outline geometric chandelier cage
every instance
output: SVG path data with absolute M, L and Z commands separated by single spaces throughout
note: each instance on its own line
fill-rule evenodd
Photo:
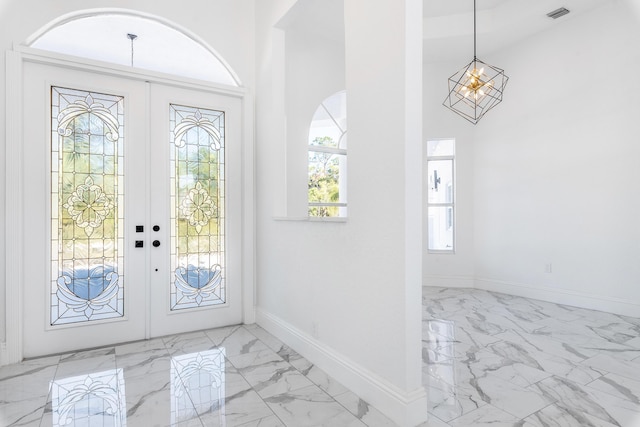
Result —
M 509 79 L 504 73 L 503 69 L 488 64 L 478 59 L 476 55 L 476 1 L 474 0 L 474 56 L 472 61 L 450 77 L 448 80 L 449 92 L 443 103 L 443 105 L 467 120 L 475 124 L 490 110 L 502 101 L 504 89 Z

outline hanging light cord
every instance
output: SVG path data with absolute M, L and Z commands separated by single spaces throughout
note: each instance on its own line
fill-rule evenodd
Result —
M 131 43 L 131 65 L 133 68 L 134 62 L 134 41 L 137 37 L 137 35 L 130 33 L 128 33 L 127 36 L 130 39 Z
M 474 0 L 474 62 L 475 62 L 477 58 L 476 53 L 476 0 Z
M 476 124 L 486 113 L 502 101 L 504 88 L 509 78 L 504 74 L 504 70 L 490 65 L 477 58 L 477 1 L 473 0 L 473 60 L 456 73 L 449 77 L 449 92 L 442 105 L 474 124 Z

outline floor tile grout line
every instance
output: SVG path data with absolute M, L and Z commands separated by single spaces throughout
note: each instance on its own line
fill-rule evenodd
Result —
M 231 362 L 225 354 L 225 358 L 236 371 L 256 394 L 260 399 L 265 406 L 270 410 L 272 415 L 276 417 L 282 424 L 286 426 L 286 423 L 275 413 L 271 407 L 257 391 L 246 378 L 242 373 L 240 369 L 234 365 L 232 361 Z M 242 328 L 248 332 L 268 348 L 271 348 L 259 338 L 246 328 Z M 234 330 L 235 333 L 239 328 Z M 259 419 L 267 418 L 268 417 L 263 417 Z M 245 353 L 243 354 L 248 354 L 253 352 Z M 257 350 L 256 353 L 262 350 Z M 244 325 L 239 326 L 243 327 Z
M 188 390 L 181 375 L 177 372 L 177 376 L 185 390 L 188 398 L 191 403 L 192 407 L 197 418 L 202 426 L 205 426 L 205 422 L 201 419 L 203 414 L 198 413 L 198 411 Z M 162 337 L 161 339 L 167 353 L 169 357 L 170 370 L 174 363 L 174 356 L 181 351 L 179 348 L 175 353 L 171 353 L 171 349 L 168 345 L 165 339 L 170 339 L 174 337 L 179 337 L 181 334 L 173 334 L 166 337 Z M 206 330 L 196 331 L 197 332 L 204 332 L 204 336 L 217 348 L 218 348 L 217 344 L 206 334 Z M 189 419 L 184 422 L 190 421 Z
M 636 401 L 629 399 L 627 395 L 624 392 L 625 396 L 620 396 L 609 392 L 605 390 L 600 390 L 596 388 L 591 386 L 591 385 L 597 381 L 603 381 L 602 379 L 608 375 L 613 373 L 608 373 L 605 375 L 603 375 L 584 385 L 587 388 L 592 391 L 604 393 L 612 397 L 622 399 L 634 404 L 640 405 L 640 401 Z M 625 390 L 629 392 L 629 394 L 633 394 L 632 390 L 627 388 L 623 386 Z M 640 385 L 640 380 L 629 378 L 630 380 L 638 382 Z M 638 398 L 640 398 L 640 388 L 638 394 L 639 394 Z M 623 377 L 626 378 L 628 377 Z
M 445 315 L 444 317 L 438 316 L 438 311 L 431 310 L 426 307 L 422 311 L 429 314 L 423 318 L 423 323 L 431 320 L 432 319 L 438 319 L 447 318 Z M 598 379 L 603 377 L 606 373 L 599 372 L 597 369 L 590 368 L 595 371 L 598 372 L 599 376 L 591 379 L 587 382 L 588 385 L 592 383 Z M 570 365 L 586 367 L 583 362 L 590 358 L 588 357 L 579 361 L 571 362 Z M 452 311 L 457 314 L 458 309 L 451 310 L 451 307 L 447 307 L 441 303 L 439 303 L 440 308 L 441 307 L 440 311 Z M 585 342 L 589 342 L 591 340 L 600 339 L 596 337 L 591 337 L 585 332 L 580 332 L 588 337 L 582 341 Z M 514 328 L 508 327 L 502 328 L 502 326 L 499 327 L 504 331 L 510 331 L 515 332 Z M 494 345 L 495 343 L 483 347 L 483 349 L 490 350 L 489 347 Z M 425 296 L 423 301 L 428 302 L 428 297 L 425 291 Z M 492 335 L 484 331 L 479 331 L 480 334 L 485 333 L 483 334 Z M 546 373 L 550 373 L 555 376 L 553 372 L 548 372 L 544 369 L 540 369 Z M 547 309 L 544 307 L 540 307 L 535 310 L 542 310 Z M 458 361 L 461 359 L 455 356 L 454 360 Z M 430 363 L 426 363 L 422 366 L 428 367 Z M 607 341 L 612 342 L 606 339 L 606 337 L 599 337 L 604 339 Z M 501 357 L 505 357 L 505 355 L 496 354 Z M 585 387 L 586 384 L 580 384 L 581 387 Z M 557 337 L 546 337 L 555 339 Z M 529 385 L 529 387 L 535 384 L 535 383 Z M 460 416 L 464 415 L 463 411 Z M 430 346 L 425 346 L 423 347 L 427 348 Z M 445 297 L 450 299 L 450 296 Z M 558 339 L 557 341 L 563 342 Z M 447 291 L 444 288 L 443 291 Z M 439 292 L 440 295 L 443 292 Z M 560 358 L 559 354 L 557 357 Z M 451 420 L 456 419 L 455 417 Z M 584 317 L 583 315 L 579 317 Z M 493 348 L 491 350 L 493 353 Z M 554 355 L 555 360 L 556 355 Z M 629 346 L 631 349 L 633 348 Z M 548 407 L 548 405 L 544 407 Z M 569 361 L 569 359 L 566 360 Z
M 367 425 L 366 423 L 357 417 L 357 414 L 355 414 L 347 408 L 340 402 L 335 398 L 338 396 L 333 396 L 330 394 L 314 381 L 308 377 L 309 376 L 301 371 L 289 361 L 284 360 L 284 357 L 283 360 L 287 363 L 299 373 L 303 375 L 306 378 L 319 389 L 329 397 L 332 401 L 336 403 L 346 410 L 349 413 L 353 415 L 356 419 L 360 420 L 363 424 Z M 253 335 L 269 348 L 271 348 L 270 347 L 254 334 L 251 335 Z M 345 394 L 350 391 L 346 389 L 346 391 L 340 394 L 340 395 Z M 316 365 L 312 364 L 309 360 L 309 363 L 311 363 L 310 369 Z M 362 400 L 361 398 L 354 393 L 354 394 L 358 399 Z M 328 376 L 329 375 L 323 372 L 325 371 L 322 371 L 324 374 Z M 371 405 L 369 403 L 365 402 L 367 405 Z M 288 390 L 291 391 L 295 391 L 293 390 Z M 278 338 L 273 337 L 276 339 Z M 319 369 L 321 368 L 316 368 Z M 303 388 L 305 387 L 300 387 Z M 296 426 L 291 426 L 294 427 Z
M 435 418 L 442 423 L 448 426 L 449 426 L 449 422 L 445 421 L 436 415 L 434 414 L 429 411 L 427 411 L 428 415 L 428 418 L 431 417 Z M 427 421 L 428 423 L 428 420 Z
M 556 377 L 573 382 L 582 389 L 588 388 L 600 392 L 605 393 L 618 399 L 624 399 L 624 397 L 596 389 L 592 386 L 597 381 L 612 373 L 599 368 L 594 368 L 590 366 L 590 361 L 594 358 L 602 355 L 609 354 L 605 348 L 601 352 L 599 348 L 598 351 L 595 355 L 571 362 L 571 365 L 579 366 L 598 374 L 598 376 L 591 378 L 584 383 L 582 382 L 576 382 L 572 379 L 564 375 L 553 373 L 547 378 Z M 487 334 L 487 336 L 491 336 L 500 340 L 493 343 L 483 345 L 478 347 L 474 352 L 483 351 L 490 352 L 498 357 L 505 358 L 506 356 L 495 352 L 495 350 L 491 347 L 500 342 L 504 342 L 506 338 L 504 337 L 500 337 L 501 334 L 508 332 L 517 333 L 518 331 L 530 333 L 525 329 L 519 329 L 505 324 L 502 322 L 512 322 L 501 314 L 501 320 L 496 323 L 502 330 L 499 332 L 491 334 Z M 340 393 L 335 396 L 331 394 L 320 385 L 304 374 L 305 373 L 291 363 L 291 360 L 287 360 L 280 354 L 278 356 L 288 363 L 294 369 L 306 377 L 316 386 L 326 394 L 331 400 L 336 402 L 348 411 L 354 415 L 346 406 L 341 404 L 336 398 L 347 392 Z M 69 353 L 65 353 L 70 360 L 63 361 L 57 360 L 55 370 L 53 374 L 53 379 L 55 379 L 60 371 L 61 363 L 74 363 L 74 355 L 78 356 L 77 361 L 82 361 L 83 359 L 81 352 Z M 252 329 L 247 328 L 243 325 L 239 326 L 236 326 L 235 331 L 239 328 L 244 328 L 244 330 L 256 338 L 256 340 L 277 353 L 282 352 L 286 346 L 281 347 L 279 351 L 266 344 L 258 335 L 254 334 Z M 625 363 L 634 364 L 640 362 L 640 357 L 628 358 L 632 355 L 628 353 L 624 359 Z M 592 340 L 596 341 L 592 346 L 596 346 L 599 339 L 604 345 L 608 341 L 605 336 L 600 338 L 587 336 L 585 340 Z M 538 412 L 542 411 L 550 406 L 555 405 L 562 400 L 557 400 L 553 403 L 551 403 L 527 416 L 527 418 Z M 51 389 L 50 387 L 48 396 L 46 397 L 47 401 L 43 410 L 43 414 L 41 417 L 40 421 L 42 424 L 44 417 L 44 411 L 46 410 L 46 406 L 51 399 Z M 557 334 L 553 336 L 546 336 L 545 339 L 558 342 L 563 342 Z M 116 369 L 118 369 L 118 356 L 115 351 L 117 346 L 112 347 L 112 348 Z M 210 343 L 217 348 L 218 344 L 209 335 L 205 333 L 205 335 Z M 582 332 L 590 328 L 576 329 L 576 333 L 583 334 L 588 334 L 588 332 Z M 164 340 L 162 343 L 169 356 L 172 356 Z M 545 380 L 546 378 L 530 384 L 526 388 L 533 386 L 538 383 Z M 178 353 L 180 350 L 180 346 L 176 345 L 173 349 Z M 276 415 L 270 407 L 271 413 L 282 422 L 282 420 Z M 509 410 L 504 410 L 494 405 L 490 405 L 503 411 L 509 413 Z M 561 358 L 563 357 L 553 353 L 553 358 Z M 567 332 L 568 328 L 560 333 L 571 333 L 571 331 Z M 434 413 L 428 413 L 432 416 L 439 419 Z M 615 374 L 627 378 L 628 378 L 628 375 Z M 459 359 L 454 356 L 453 360 L 459 361 Z M 581 319 L 585 316 L 580 316 L 580 320 L 589 320 L 587 319 Z M 266 404 L 263 398 L 260 396 L 261 401 Z M 541 308 L 539 310 L 545 310 L 548 308 Z M 613 355 L 607 357 L 614 359 Z M 541 371 L 547 373 L 542 367 Z M 428 319 L 423 319 L 423 322 L 428 321 Z M 608 321 L 608 319 L 603 319 L 603 322 Z M 89 349 L 86 351 L 97 350 L 95 349 Z M 451 420 L 458 419 L 461 415 Z M 297 354 L 292 350 L 291 350 L 292 354 Z M 229 361 L 230 365 L 235 367 L 235 366 Z M 630 346 L 632 352 L 634 347 Z M 438 317 L 434 315 L 433 318 L 435 319 Z M 517 360 L 512 360 L 512 362 L 517 362 Z M 593 326 L 594 322 L 590 321 Z M 577 346 L 582 348 L 582 345 Z M 464 343 L 465 346 L 468 343 Z M 571 361 L 568 358 L 567 361 Z M 477 408 L 473 410 L 480 409 Z M 274 339 L 278 339 L 274 337 Z M 202 420 L 200 420 L 201 424 Z

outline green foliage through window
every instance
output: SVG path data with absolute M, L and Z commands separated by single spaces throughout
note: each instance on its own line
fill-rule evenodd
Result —
M 337 203 L 340 199 L 339 183 L 340 175 L 340 155 L 331 153 L 314 151 L 310 148 L 309 152 L 308 169 L 308 199 L 310 203 Z M 329 217 L 338 216 L 339 207 L 335 206 L 309 206 L 309 215 L 317 217 Z M 313 140 L 311 146 L 331 146 L 335 145 L 332 138 L 328 137 L 318 137 Z
M 308 216 L 313 217 L 342 217 L 346 216 L 347 139 L 346 124 L 346 92 L 342 91 L 335 94 L 324 100 L 322 104 L 317 108 L 310 126 L 308 148 Z

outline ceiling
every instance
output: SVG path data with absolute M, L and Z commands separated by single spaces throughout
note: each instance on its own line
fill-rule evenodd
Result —
M 563 23 L 597 7 L 616 0 L 477 0 L 477 57 L 482 58 L 494 52 L 509 47 L 530 36 Z M 473 59 L 473 0 L 423 0 L 424 22 L 424 60 L 430 62 Z M 569 9 L 570 13 L 555 20 L 546 16 L 546 14 L 561 7 Z
M 477 0 L 477 56 L 482 58 L 494 52 L 508 47 L 530 36 L 563 23 L 604 4 L 613 2 L 618 0 Z M 424 62 L 461 61 L 471 60 L 473 54 L 473 0 L 423 0 L 424 32 Z M 343 0 L 298 0 L 277 25 L 282 29 L 292 29 L 313 33 L 336 40 L 343 40 L 344 34 Z M 571 13 L 556 20 L 549 18 L 546 14 L 561 7 L 566 7 Z
M 425 18 L 432 18 L 442 16 L 446 16 L 467 13 L 473 10 L 473 0 L 423 0 L 423 14 Z M 508 0 L 477 0 L 477 9 L 479 10 L 492 9 L 504 3 L 508 3 Z

